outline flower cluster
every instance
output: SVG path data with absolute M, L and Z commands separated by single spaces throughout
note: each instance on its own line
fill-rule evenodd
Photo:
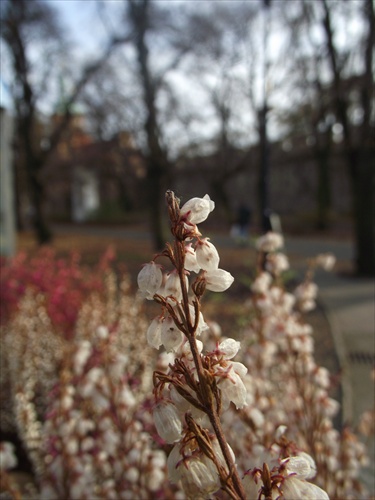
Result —
M 283 241 L 282 235 L 268 233 L 257 242 L 258 256 L 258 270 L 251 286 L 251 298 L 248 324 L 243 334 L 244 339 L 241 360 L 249 370 L 243 380 L 247 390 L 247 405 L 239 414 L 224 415 L 224 426 L 234 448 L 238 463 L 243 469 L 252 466 L 245 483 L 254 496 L 249 498 L 266 498 L 265 492 L 275 498 L 281 495 L 285 498 L 327 498 L 327 493 L 334 498 L 363 498 L 364 492 L 358 480 L 360 468 L 367 464 L 366 448 L 347 427 L 341 433 L 335 429 L 334 420 L 338 413 L 340 405 L 330 394 L 334 385 L 334 378 L 326 368 L 317 364 L 314 357 L 313 329 L 303 318 L 302 313 L 312 310 L 316 305 L 317 287 L 313 280 L 316 267 L 331 269 L 335 258 L 329 254 L 322 254 L 310 260 L 304 282 L 288 291 L 283 283 L 283 272 L 287 270 L 287 258 L 280 251 Z M 286 458 L 295 464 L 294 456 L 300 455 L 302 450 L 308 453 L 318 472 L 315 486 L 304 482 L 311 477 L 299 477 L 297 470 L 292 472 L 292 479 L 285 480 L 286 470 L 283 465 Z M 269 465 L 270 475 L 264 475 L 263 463 Z M 235 435 L 241 435 L 241 443 L 236 442 Z M 282 439 L 274 439 L 282 433 Z
M 74 329 L 73 339 L 68 341 L 51 319 L 48 307 L 48 297 L 29 288 L 19 301 L 18 312 L 0 329 L 2 341 L 0 383 L 1 409 L 1 430 L 10 433 L 17 433 L 32 466 L 35 483 L 33 498 L 147 498 L 154 497 L 173 498 L 174 492 L 167 481 L 166 457 L 163 451 L 154 449 L 151 437 L 155 432 L 148 409 L 148 397 L 152 381 L 153 357 L 145 339 L 139 338 L 138 331 L 148 326 L 138 303 L 131 292 L 128 276 L 120 280 L 115 272 L 104 270 L 97 278 L 102 281 L 101 290 L 95 288 L 80 307 Z M 7 465 L 11 456 L 8 452 L 1 461 Z M 15 491 L 9 480 L 6 487 L 9 492 Z M 6 472 L 1 472 L 2 484 L 8 477 Z
M 52 392 L 51 402 L 43 429 L 47 467 L 43 476 L 41 493 L 43 497 L 51 499 L 68 498 L 76 499 L 87 498 L 125 499 L 158 497 L 161 493 L 165 494 L 169 488 L 166 484 L 166 457 L 162 450 L 153 449 L 149 434 L 145 429 L 147 422 L 142 419 L 137 398 L 138 381 L 133 375 L 129 357 L 118 349 L 117 331 L 109 332 L 106 327 L 102 326 L 97 329 L 94 339 L 76 341 L 66 358 L 59 382 Z
M 207 196 L 191 199 L 180 208 L 179 201 L 171 191 L 166 196 L 171 224 L 171 231 L 175 238 L 173 245 L 167 244 L 164 251 L 143 267 L 138 276 L 138 286 L 143 297 L 154 300 L 162 306 L 161 314 L 153 319 L 147 331 L 147 339 L 150 345 L 156 348 L 163 346 L 166 351 L 174 353 L 175 358 L 166 372 L 155 371 L 154 378 L 155 403 L 153 413 L 156 428 L 161 438 L 174 446 L 168 458 L 168 468 L 171 481 L 180 483 L 189 498 L 195 495 L 209 496 L 221 488 L 233 498 L 246 498 L 235 462 L 235 458 L 221 428 L 220 415 L 232 402 L 238 409 L 246 406 L 246 390 L 243 380 L 247 370 L 244 365 L 232 360 L 240 348 L 240 343 L 233 339 L 227 339 L 217 343 L 214 350 L 205 353 L 203 342 L 198 339 L 208 328 L 201 311 L 201 298 L 206 290 L 222 292 L 232 284 L 234 278 L 226 271 L 219 268 L 220 258 L 216 248 L 208 239 L 202 236 L 196 225 L 205 220 L 214 207 L 214 202 Z M 166 256 L 174 268 L 164 274 L 155 259 Z

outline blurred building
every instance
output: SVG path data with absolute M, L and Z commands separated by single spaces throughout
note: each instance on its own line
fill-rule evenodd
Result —
M 86 118 L 83 112 L 77 109 L 73 109 L 71 119 L 49 159 L 44 172 L 46 183 L 46 202 L 48 213 L 53 220 L 83 222 L 89 220 L 97 220 L 103 217 L 111 218 L 111 212 L 114 217 L 120 212 L 125 212 L 137 203 L 137 192 L 139 188 L 139 181 L 144 177 L 145 173 L 142 157 L 140 153 L 135 147 L 128 132 L 121 132 L 108 140 L 97 140 L 87 131 Z M 58 109 L 52 117 L 50 126 L 58 128 L 64 117 L 63 110 Z

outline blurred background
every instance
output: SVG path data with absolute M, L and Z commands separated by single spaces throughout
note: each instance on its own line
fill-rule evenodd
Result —
M 183 200 L 208 193 L 216 203 L 215 229 L 229 234 L 242 217 L 255 233 L 272 228 L 299 235 L 332 235 L 353 239 L 355 273 L 372 277 L 375 273 L 374 184 L 374 84 L 373 79 L 374 9 L 372 0 L 291 0 L 203 1 L 165 0 L 1 0 L 1 253 L 7 255 L 14 253 L 17 231 L 29 231 L 40 245 L 53 241 L 56 229 L 63 224 L 141 226 L 151 234 L 154 249 L 164 246 L 166 228 L 164 194 L 170 188 Z

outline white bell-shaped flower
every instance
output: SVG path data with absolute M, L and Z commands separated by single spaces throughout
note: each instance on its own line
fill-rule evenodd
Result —
M 237 409 L 240 409 L 247 405 L 246 397 L 247 393 L 246 388 L 240 376 L 231 368 L 228 376 L 220 380 L 218 385 L 221 391 L 222 399 L 222 403 L 223 409 L 228 408 L 230 402 L 234 403 Z
M 308 482 L 304 480 L 300 479 L 295 475 L 291 475 L 284 479 L 282 486 L 282 497 L 286 500 L 299 500 L 304 499 L 325 500 L 329 500 L 329 497 L 327 493 L 319 487 L 314 484 Z
M 137 279 L 139 289 L 144 297 L 148 299 L 152 299 L 154 295 L 159 289 L 162 283 L 163 276 L 159 265 L 157 265 L 153 260 L 149 263 L 145 264 L 139 273 Z
M 208 237 L 198 241 L 196 248 L 196 258 L 197 262 L 201 269 L 208 271 L 218 269 L 220 258 L 217 250 L 215 246 L 210 242 Z
M 232 359 L 238 352 L 241 346 L 240 342 L 235 340 L 231 338 L 228 338 L 219 344 L 218 349 L 222 355 L 223 353 L 225 358 L 226 359 Z
M 258 239 L 256 243 L 256 248 L 261 251 L 266 252 L 273 252 L 283 247 L 284 245 L 284 240 L 281 234 L 275 232 L 269 231 Z
M 254 281 L 251 286 L 251 290 L 256 293 L 258 293 L 265 294 L 268 290 L 271 284 L 272 280 L 272 276 L 267 272 L 263 272 L 258 275 Z
M 162 326 L 162 319 L 159 315 L 158 317 L 154 318 L 149 326 L 148 330 L 147 331 L 147 341 L 149 345 L 157 349 L 159 349 L 162 344 L 161 336 Z
M 191 243 L 190 243 L 185 246 L 185 264 L 184 266 L 187 271 L 191 271 L 197 273 L 199 273 L 200 269 L 200 267 L 197 262 L 196 256 L 196 252 Z
M 173 320 L 172 317 L 168 316 L 163 320 L 161 330 L 161 341 L 165 348 L 167 352 L 172 352 L 170 351 L 176 352 L 183 342 L 184 337 L 182 332 L 178 329 Z
M 211 495 L 221 488 L 220 480 L 215 466 L 213 462 L 205 456 L 199 457 L 192 457 L 188 460 L 187 467 L 180 465 L 181 475 L 181 483 L 184 490 L 188 497 L 188 498 L 199 497 L 203 494 L 205 499 L 206 498 Z
M 181 207 L 180 212 L 181 216 L 185 216 L 188 222 L 192 224 L 198 224 L 206 220 L 210 212 L 215 208 L 215 204 L 210 198 L 208 194 L 207 194 L 202 198 L 195 197 L 189 200 Z
M 230 287 L 234 280 L 233 276 L 228 272 L 222 269 L 216 269 L 214 270 L 208 271 L 205 273 L 206 287 L 209 290 L 216 292 L 222 292 L 226 290 Z
M 199 314 L 199 318 L 196 333 L 197 337 L 198 336 L 203 332 L 210 328 L 209 327 L 205 321 L 202 313 L 200 311 Z M 194 325 L 195 319 L 195 309 L 193 305 L 189 303 L 189 307 L 191 319 Z
M 167 464 L 169 476 L 170 480 L 175 483 L 181 481 L 182 486 L 188 498 L 205 498 L 214 493 L 220 488 L 220 480 L 214 463 L 202 453 L 195 454 L 189 457 L 183 458 L 180 452 L 180 446 L 178 443 L 172 450 L 168 457 Z
M 17 466 L 17 459 L 15 451 L 15 447 L 12 443 L 8 442 L 2 442 L 0 445 L 0 471 L 11 469 Z
M 333 254 L 329 253 L 326 253 L 322 254 L 318 254 L 316 258 L 316 264 L 320 266 L 326 271 L 331 271 L 334 266 L 336 262 L 336 258 Z
M 166 297 L 169 296 L 173 296 L 178 302 L 182 300 L 182 291 L 179 277 L 178 273 L 176 269 L 167 274 L 167 276 L 163 290 L 162 294 Z M 188 280 L 186 275 L 185 278 L 186 287 L 188 288 L 189 285 Z
M 285 271 L 289 269 L 289 261 L 286 255 L 282 253 L 274 253 L 270 255 L 269 255 L 267 259 L 265 267 L 266 267 L 267 271 L 276 274 L 274 275 L 278 275 Z
M 179 441 L 181 437 L 183 427 L 176 406 L 172 403 L 162 401 L 153 409 L 153 414 L 155 426 L 160 437 L 168 443 L 170 444 Z
M 311 468 L 312 470 L 311 463 L 305 457 L 301 456 L 295 456 L 293 457 L 289 457 L 281 461 L 282 464 L 284 464 L 288 473 L 296 475 L 296 477 L 304 479 L 311 477 Z

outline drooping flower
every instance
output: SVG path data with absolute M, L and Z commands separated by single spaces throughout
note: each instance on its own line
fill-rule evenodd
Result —
M 153 411 L 153 414 L 155 426 L 160 437 L 170 444 L 179 441 L 181 437 L 182 433 L 182 424 L 176 407 L 172 402 L 160 401 Z
M 251 286 L 252 291 L 256 293 L 258 293 L 265 294 L 268 290 L 271 284 L 272 280 L 272 276 L 267 272 L 263 272 L 258 275 L 254 281 Z
M 178 301 L 182 301 L 182 291 L 179 277 L 178 273 L 176 269 L 167 274 L 167 276 L 163 290 L 162 295 L 166 297 L 168 296 L 172 296 Z M 188 289 L 188 281 L 187 276 L 185 276 L 186 286 Z
M 162 272 L 159 265 L 152 261 L 143 266 L 137 277 L 137 281 L 139 289 L 143 296 L 148 299 L 153 299 L 153 297 L 160 287 L 163 279 Z
M 191 271 L 197 273 L 199 273 L 200 269 L 200 267 L 197 262 L 196 253 L 195 249 L 193 248 L 191 243 L 188 243 L 185 247 L 185 266 L 184 266 L 187 271 Z
M 221 379 L 218 385 L 221 391 L 222 399 L 222 405 L 223 409 L 228 408 L 230 401 L 234 403 L 237 409 L 240 409 L 247 405 L 246 399 L 247 395 L 247 391 L 245 386 L 240 376 L 237 372 L 234 371 L 232 365 L 226 377 Z
M 319 487 L 314 484 L 307 482 L 306 479 L 309 479 L 315 476 L 316 472 L 316 466 L 314 460 L 308 454 L 304 453 L 299 456 L 293 457 L 289 457 L 281 461 L 281 467 L 285 466 L 285 472 L 282 473 L 286 475 L 281 485 L 281 489 L 283 496 L 286 500 L 298 500 L 302 498 L 318 500 L 329 500 L 327 493 Z
M 265 266 L 267 271 L 268 271 L 276 275 L 278 275 L 283 272 L 289 269 L 289 261 L 286 255 L 282 253 L 273 253 L 268 256 L 267 261 Z
M 217 292 L 222 292 L 228 289 L 234 281 L 234 277 L 228 272 L 222 269 L 217 269 L 209 271 L 205 272 L 206 288 L 209 290 Z
M 162 319 L 160 316 L 153 319 L 147 331 L 147 340 L 149 345 L 157 349 L 159 349 L 162 344 L 161 336 L 162 326 Z
M 172 317 L 168 316 L 163 321 L 161 327 L 161 341 L 165 348 L 167 352 L 172 352 L 170 351 L 176 352 L 183 342 L 184 336 L 182 332 L 178 329 L 173 320 Z
M 218 347 L 218 351 L 222 354 L 224 354 L 225 359 L 232 359 L 238 352 L 241 346 L 240 342 L 235 340 L 231 338 L 228 338 L 221 342 Z
M 0 445 L 0 471 L 3 470 L 7 470 L 16 467 L 17 463 L 17 458 L 15 452 L 15 448 L 13 444 L 9 442 L 1 442 Z
M 205 238 L 197 241 L 196 254 L 196 258 L 197 262 L 201 269 L 208 271 L 212 271 L 218 269 L 220 258 L 217 250 L 215 246 L 211 242 L 210 244 L 209 238 Z
M 269 231 L 264 235 L 259 238 L 256 243 L 256 248 L 261 251 L 266 252 L 274 252 L 284 246 L 284 240 L 281 234 L 275 232 Z
M 180 212 L 181 216 L 185 216 L 187 220 L 190 224 L 198 224 L 206 220 L 210 212 L 215 208 L 215 204 L 210 198 L 208 194 L 207 194 L 202 198 L 195 197 L 189 200 L 181 207 Z
M 168 457 L 167 463 L 169 475 L 172 482 L 176 483 L 180 481 L 188 498 L 207 498 L 218 490 L 221 485 L 219 476 L 216 467 L 212 461 L 200 451 L 200 449 L 194 445 L 195 441 L 192 440 L 181 449 L 180 444 L 175 445 Z M 227 465 L 216 437 L 212 437 L 211 446 L 219 463 L 223 468 L 227 469 Z M 230 454 L 232 455 L 234 462 L 235 458 L 233 451 L 228 445 Z
M 336 262 L 336 259 L 334 255 L 330 253 L 325 253 L 323 254 L 318 254 L 316 258 L 316 261 L 317 265 L 321 266 L 325 271 L 331 271 L 334 266 Z

